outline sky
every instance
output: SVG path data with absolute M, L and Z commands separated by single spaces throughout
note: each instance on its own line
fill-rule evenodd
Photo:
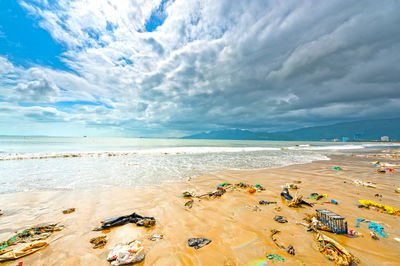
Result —
M 400 0 L 358 1 L 347 0 L 327 1 L 294 1 L 169 0 L 0 0 L 0 135 L 27 135 L 137 137 L 178 137 L 204 131 L 235 128 L 261 132 L 271 132 L 357 120 L 400 117 Z

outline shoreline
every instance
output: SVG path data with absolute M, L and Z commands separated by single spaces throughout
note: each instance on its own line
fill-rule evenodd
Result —
M 372 194 L 379 193 L 383 195 L 381 201 L 385 204 L 396 207 L 400 206 L 399 194 L 395 194 L 391 182 L 398 186 L 399 173 L 375 174 L 370 163 L 375 158 L 357 158 L 350 155 L 328 155 L 332 159 L 260 170 L 235 170 L 218 172 L 194 178 L 190 181 L 180 181 L 166 182 L 158 186 L 151 185 L 142 187 L 118 188 L 109 188 L 89 190 L 22 192 L 0 195 L 0 205 L 5 214 L 0 217 L 0 239 L 5 240 L 13 233 L 42 222 L 59 222 L 65 226 L 64 230 L 55 233 L 49 238 L 50 246 L 34 254 L 5 264 L 10 266 L 21 260 L 28 265 L 83 265 L 89 263 L 100 265 L 110 265 L 105 259 L 110 249 L 118 243 L 136 239 L 142 241 L 147 256 L 139 265 L 225 265 L 241 265 L 271 253 L 279 254 L 292 264 L 300 264 L 315 265 L 327 263 L 325 256 L 318 251 L 312 233 L 305 232 L 303 227 L 296 225 L 296 221 L 301 222 L 306 213 L 314 213 L 316 208 L 327 208 L 345 217 L 351 229 L 356 229 L 363 233 L 365 237 L 351 238 L 340 235 L 328 234 L 361 260 L 360 264 L 377 264 L 394 265 L 400 263 L 398 255 L 400 244 L 392 239 L 400 236 L 400 231 L 397 227 L 399 217 L 370 210 L 357 209 L 358 199 L 379 200 Z M 129 224 L 112 229 L 106 234 L 109 240 L 104 249 L 92 249 L 89 239 L 103 234 L 91 231 L 103 219 L 132 213 L 133 212 L 146 216 L 154 216 L 158 222 L 154 228 L 148 229 Z M 192 209 L 186 209 L 183 205 L 187 200 L 181 197 L 181 191 L 188 188 L 202 192 L 213 191 L 216 185 L 225 181 L 235 184 L 241 181 L 252 184 L 260 183 L 267 190 L 253 194 L 239 190 L 225 193 L 221 198 L 206 200 L 195 200 Z M 338 201 L 339 205 L 326 204 L 296 209 L 289 208 L 279 195 L 281 191 L 280 185 L 297 180 L 300 181 L 298 193 L 307 198 L 311 192 L 327 193 L 329 197 Z M 377 241 L 369 238 L 367 228 L 353 228 L 357 218 L 365 218 L 375 221 L 381 221 L 389 238 Z M 269 235 L 270 229 L 280 229 L 280 242 L 293 245 L 296 250 L 296 255 L 292 256 L 275 246 Z M 189 249 L 186 241 L 192 237 L 208 237 L 214 242 L 198 250 Z M 354 186 L 352 179 L 372 180 L 378 184 L 376 189 Z M 259 200 L 275 200 L 282 210 L 278 212 L 271 206 L 262 206 L 257 204 Z M 152 234 L 164 234 L 164 239 L 154 243 L 146 238 Z M 276 215 L 283 215 L 290 221 L 285 224 L 279 224 L 272 219 Z M 247 209 L 245 205 L 257 205 L 262 211 L 251 212 Z M 76 208 L 76 212 L 64 215 L 60 211 L 72 207 Z M 343 171 L 334 171 L 328 167 L 342 166 Z M 374 250 L 380 250 L 381 254 L 377 254 Z
M 154 189 L 161 188 L 165 185 L 177 183 L 176 184 L 186 183 L 188 179 L 193 180 L 206 177 L 223 175 L 224 173 L 247 172 L 267 171 L 270 169 L 276 169 L 288 167 L 292 166 L 305 165 L 311 164 L 315 162 L 322 161 L 331 161 L 330 155 L 324 154 L 327 159 L 319 159 L 304 163 L 293 163 L 288 165 L 282 166 L 273 166 L 266 168 L 242 169 L 233 169 L 219 170 L 210 172 L 197 176 L 190 177 L 183 179 L 172 180 L 164 181 L 160 184 L 146 184 L 123 187 L 115 186 L 109 186 L 90 188 L 83 188 L 67 189 L 63 188 L 57 189 L 35 190 L 19 191 L 12 192 L 0 193 L 0 201 L 2 195 L 16 195 L 30 193 L 68 193 L 72 192 L 81 193 L 95 193 L 103 191 L 112 190 L 129 189 L 133 189 L 150 188 Z
M 364 149 L 373 147 L 377 149 L 387 148 L 399 146 L 400 142 L 344 142 L 322 141 L 275 141 L 278 143 L 284 142 L 293 144 L 293 146 L 278 146 L 274 147 L 256 146 L 237 147 L 223 146 L 200 146 L 164 147 L 156 147 L 138 148 L 122 150 L 82 150 L 35 152 L 0 152 L 0 161 L 26 160 L 47 159 L 67 158 L 88 157 L 103 157 L 126 156 L 142 155 L 161 154 L 176 154 L 174 155 L 185 154 L 211 153 L 253 151 L 268 151 L 291 150 L 330 151 L 336 146 L 336 150 L 354 150 L 361 153 Z M 356 146 L 361 144 L 362 148 L 350 148 L 345 146 Z M 324 146 L 319 146 L 314 144 L 319 142 L 325 144 Z M 296 144 L 294 143 L 304 142 L 304 144 Z M 258 140 L 244 140 L 247 141 L 260 141 Z M 273 140 L 266 142 L 275 142 Z

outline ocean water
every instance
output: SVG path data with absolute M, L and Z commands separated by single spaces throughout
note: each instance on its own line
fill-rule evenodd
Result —
M 131 186 L 158 185 L 163 183 L 223 170 L 242 169 L 262 169 L 310 162 L 317 160 L 328 160 L 326 153 L 343 150 L 356 150 L 374 147 L 381 144 L 314 142 L 261 141 L 205 140 L 156 139 L 114 138 L 74 138 L 52 137 L 0 137 L 0 193 L 8 193 L 26 191 L 89 189 L 100 187 L 115 186 L 127 187 Z

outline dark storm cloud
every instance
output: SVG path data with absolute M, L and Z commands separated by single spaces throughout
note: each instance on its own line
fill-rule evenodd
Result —
M 56 7 L 39 7 L 28 0 L 24 5 L 28 11 L 42 18 L 41 25 L 57 40 L 70 48 L 64 55 L 65 62 L 80 76 L 76 77 L 47 72 L 38 82 L 21 80 L 15 93 L 18 99 L 39 100 L 56 101 L 59 87 L 65 88 L 78 100 L 82 97 L 98 99 L 111 107 L 80 108 L 69 114 L 63 114 L 66 120 L 102 126 L 114 125 L 146 132 L 185 132 L 224 128 L 245 128 L 253 130 L 281 130 L 350 120 L 398 116 L 400 109 L 400 32 L 400 1 L 250 1 L 196 1 L 175 0 L 164 9 L 166 20 L 152 32 L 144 32 L 143 26 L 160 3 L 156 1 L 151 2 L 133 1 L 125 6 L 111 5 L 106 1 L 97 1 L 93 11 L 78 2 L 71 4 L 66 2 Z M 96 38 L 86 35 L 87 30 L 98 32 Z M 2 59 L 0 69 L 4 74 L 7 61 Z M 83 84 L 85 94 L 79 93 L 79 81 Z M 129 64 L 120 64 L 121 58 L 129 58 Z M 111 32 L 107 27 L 109 22 L 116 26 Z

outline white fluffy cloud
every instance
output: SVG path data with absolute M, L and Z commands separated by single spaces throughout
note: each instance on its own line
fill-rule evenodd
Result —
M 101 0 L 63 0 L 55 2 L 24 0 L 20 3 L 29 14 L 38 18 L 40 27 L 46 29 L 56 41 L 65 45 L 66 51 L 60 56 L 72 72 L 60 71 L 44 66 L 34 66 L 28 69 L 15 66 L 5 57 L 0 57 L 0 91 L 4 102 L 18 106 L 22 102 L 32 103 L 38 108 L 51 107 L 65 123 L 81 123 L 95 127 L 111 127 L 128 132 L 143 132 L 165 134 L 169 131 L 181 133 L 227 127 L 267 130 L 287 129 L 324 123 L 358 119 L 395 116 L 400 113 L 400 67 L 400 18 L 397 12 L 400 7 L 399 1 L 366 1 L 361 5 L 356 1 L 237 1 L 189 1 L 183 0 L 169 1 L 163 4 L 166 20 L 154 32 L 146 32 L 146 26 L 152 15 L 162 4 L 160 0 L 115 1 Z M 76 102 L 70 106 L 59 106 L 60 102 Z

